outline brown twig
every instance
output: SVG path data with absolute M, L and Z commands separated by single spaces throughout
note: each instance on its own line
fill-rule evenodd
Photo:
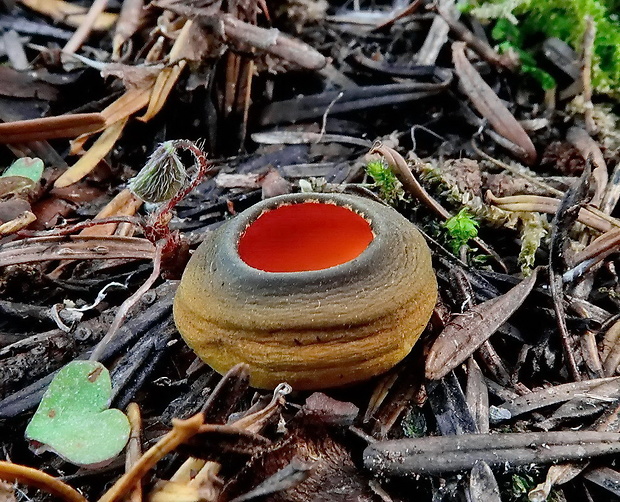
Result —
M 0 124 L 0 143 L 22 143 L 41 140 L 60 138 L 73 138 L 85 133 L 92 133 L 101 130 L 105 127 L 105 117 L 100 113 L 86 113 L 84 114 L 73 114 L 9 122 Z
M 392 171 L 401 183 L 405 191 L 432 211 L 443 219 L 448 219 L 452 215 L 432 197 L 428 193 L 417 180 L 411 171 L 404 158 L 395 150 L 380 143 L 376 143 L 371 149 L 369 153 L 382 155 Z
M 120 306 L 108 331 L 94 349 L 89 359 L 93 361 L 99 360 L 105 350 L 106 347 L 115 336 L 125 319 L 128 313 L 131 309 L 151 287 L 158 278 L 160 273 L 163 249 L 166 243 L 163 241 L 158 241 L 155 247 L 155 254 L 153 258 L 153 269 L 151 274 L 135 293 L 125 300 Z
M 66 502 L 89 502 L 80 493 L 62 481 L 47 474 L 39 470 L 25 466 L 4 461 L 0 461 L 0 479 L 11 483 L 18 482 L 39 488 L 60 498 Z
M 500 55 L 488 44 L 473 34 L 464 24 L 454 17 L 442 7 L 438 7 L 437 11 L 450 28 L 456 35 L 460 39 L 480 55 L 486 61 L 497 67 L 502 67 L 514 71 L 518 68 L 519 64 L 517 59 L 508 55 Z
M 303 68 L 311 70 L 319 70 L 326 65 L 327 59 L 320 53 L 310 46 L 296 39 L 290 37 L 275 29 L 267 29 L 244 22 L 229 14 L 221 14 L 218 18 L 221 23 L 228 43 L 237 44 L 246 44 L 295 64 Z
M 364 462 L 367 468 L 376 474 L 384 476 L 411 476 L 415 474 L 439 474 L 473 468 L 476 462 L 482 460 L 493 466 L 508 464 L 512 466 L 559 461 L 576 460 L 620 452 L 620 434 L 605 432 L 575 431 L 555 432 L 497 433 L 483 434 L 464 434 L 456 436 L 444 436 L 382 441 L 371 444 L 364 452 Z
M 135 485 L 159 460 L 195 435 L 199 432 L 204 420 L 202 412 L 197 414 L 186 420 L 173 419 L 173 429 L 145 453 L 129 472 L 125 473 L 99 500 L 99 502 L 115 502 L 121 499 L 130 492 Z
M 127 416 L 129 420 L 131 428 L 130 436 L 126 450 L 126 459 L 125 464 L 126 472 L 129 472 L 133 466 L 137 463 L 142 455 L 141 435 L 142 425 L 142 420 L 140 408 L 137 403 L 131 402 L 127 408 Z M 128 498 L 128 502 L 142 502 L 142 481 L 138 480 L 132 490 Z
M 592 91 L 592 64 L 594 41 L 596 34 L 596 26 L 591 15 L 585 17 L 586 26 L 583 39 L 582 72 L 583 94 L 585 111 L 584 116 L 586 128 L 590 135 L 598 133 L 598 128 L 594 120 L 593 114 Z

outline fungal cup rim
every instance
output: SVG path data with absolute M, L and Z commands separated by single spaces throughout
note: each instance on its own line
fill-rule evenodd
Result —
M 385 237 L 389 225 L 378 216 L 371 219 L 369 214 L 378 209 L 384 209 L 388 212 L 392 211 L 409 223 L 402 215 L 389 206 L 384 206 L 374 201 L 357 196 L 338 193 L 294 193 L 275 197 L 261 201 L 237 216 L 221 228 L 225 235 L 226 242 L 232 245 L 234 252 L 227 255 L 226 260 L 230 267 L 239 271 L 243 276 L 245 281 L 261 281 L 270 280 L 288 283 L 297 283 L 302 282 L 313 283 L 317 280 L 325 281 L 360 273 L 360 265 L 372 264 L 375 259 L 380 259 L 382 248 L 385 244 Z M 238 245 L 244 231 L 264 213 L 287 205 L 309 203 L 333 204 L 348 209 L 362 218 L 369 223 L 373 238 L 365 249 L 356 257 L 343 263 L 322 269 L 285 272 L 272 272 L 259 269 L 247 264 L 238 254 Z

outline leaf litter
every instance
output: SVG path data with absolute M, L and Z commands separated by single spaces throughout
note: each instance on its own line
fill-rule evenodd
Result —
M 616 32 L 604 31 L 606 11 L 601 10 L 567 37 L 565 22 L 555 31 L 526 38 L 540 18 L 528 17 L 528 2 L 470 2 L 471 12 L 455 10 L 452 2 L 283 2 L 212 1 L 200 3 L 126 1 L 120 6 L 97 1 L 89 10 L 67 1 L 21 1 L 1 16 L 16 32 L 3 37 L 0 52 L 9 62 L 0 73 L 0 137 L 4 167 L 16 163 L 0 181 L 0 292 L 4 316 L 0 320 L 0 477 L 32 496 L 38 488 L 72 501 L 149 497 L 153 500 L 407 500 L 413 490 L 423 501 L 468 496 L 473 500 L 511 500 L 524 490 L 535 500 L 609 499 L 620 496 L 614 462 L 618 434 L 619 286 L 617 271 L 620 177 L 617 91 L 610 84 L 616 62 L 601 60 L 600 46 Z M 262 199 L 292 191 L 344 191 L 381 198 L 420 226 L 432 248 L 441 295 L 424 338 L 398 367 L 373 381 L 323 394 L 291 393 L 283 386 L 272 394 L 249 389 L 244 367 L 220 377 L 199 362 L 180 340 L 171 320 L 171 299 L 190 250 L 225 220 Z M 99 364 L 110 370 L 111 406 L 126 410 L 131 426 L 126 475 L 120 455 L 107 454 L 109 465 L 86 474 L 71 456 L 35 455 L 22 435 L 55 375 L 74 364 Z M 140 171 L 160 143 L 175 148 L 167 170 Z M 123 285 L 96 302 L 100 292 L 114 282 Z M 570 3 L 563 7 L 571 15 L 587 7 Z M 21 493 L 2 484 L 7 497 Z

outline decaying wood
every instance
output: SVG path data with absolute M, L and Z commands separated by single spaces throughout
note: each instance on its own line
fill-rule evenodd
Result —
M 428 386 L 428 401 L 434 416 L 437 423 L 437 428 L 442 435 L 459 435 L 479 432 L 476 423 L 469 408 L 459 382 L 452 373 L 438 382 L 431 382 Z
M 467 370 L 468 376 L 465 396 L 467 404 L 476 423 L 479 433 L 487 433 L 490 431 L 489 426 L 489 403 L 488 390 L 483 375 L 474 359 L 470 357 L 467 364 Z
M 569 240 L 568 233 L 574 222 L 578 219 L 580 208 L 587 195 L 591 170 L 590 162 L 588 159 L 586 168 L 581 176 L 579 184 L 570 188 L 561 202 L 551 224 L 551 232 L 549 258 L 549 283 L 556 315 L 556 320 L 562 344 L 565 361 L 574 380 L 581 380 L 582 377 L 576 363 L 564 313 L 564 294 L 562 277 L 565 271 L 565 253 Z
M 379 441 L 367 447 L 364 453 L 364 465 L 375 474 L 386 476 L 410 476 L 414 474 L 440 474 L 470 469 L 479 461 L 485 461 L 490 467 L 505 465 L 518 466 L 533 463 L 543 464 L 558 461 L 576 460 L 620 453 L 620 433 L 565 431 L 558 432 L 501 433 L 493 434 L 470 434 L 384 441 Z
M 549 430 L 557 427 L 564 420 L 595 415 L 609 407 L 611 403 L 617 402 L 620 398 L 620 382 L 613 379 L 612 381 L 604 383 L 594 388 L 586 394 L 576 396 L 565 403 L 552 413 L 550 417 L 542 421 L 538 422 L 537 426 L 544 430 Z
M 483 461 L 480 461 L 475 464 L 471 471 L 470 475 L 469 492 L 472 502 L 501 502 L 500 490 L 498 484 L 492 471 L 487 463 Z
M 605 378 L 586 380 L 559 385 L 536 391 L 516 398 L 501 405 L 501 408 L 509 412 L 511 417 L 518 416 L 525 413 L 549 406 L 573 399 L 576 395 L 592 393 L 595 394 L 594 389 L 601 385 L 611 383 L 615 385 L 620 385 L 620 377 Z
M 18 264 L 39 262 L 51 260 L 109 259 L 143 259 L 152 260 L 155 254 L 155 247 L 149 240 L 141 238 L 110 236 L 104 238 L 85 236 L 70 236 L 66 237 L 50 237 L 23 239 L 0 247 L 0 267 Z
M 287 61 L 291 62 L 305 69 L 316 70 L 323 68 L 327 62 L 326 58 L 319 52 L 310 46 L 283 33 L 276 29 L 267 29 L 244 22 L 229 14 L 223 14 L 218 18 L 222 23 L 227 40 L 233 43 L 247 44 Z
M 620 473 L 616 470 L 606 467 L 598 467 L 584 472 L 584 478 L 607 490 L 612 495 L 616 497 L 620 497 Z
M 553 486 L 563 484 L 573 479 L 586 469 L 589 464 L 587 461 L 555 465 L 550 468 L 544 482 L 538 485 L 528 493 L 528 498 L 534 502 L 544 502 L 548 497 Z M 620 432 L 620 421 L 618 413 L 620 412 L 620 406 L 616 405 L 602 415 L 588 430 L 592 430 L 600 432 Z

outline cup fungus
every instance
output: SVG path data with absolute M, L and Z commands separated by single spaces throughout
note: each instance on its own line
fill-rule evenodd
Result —
M 251 385 L 271 389 L 284 380 L 299 390 L 333 387 L 364 380 L 388 370 L 408 354 L 429 320 L 437 295 L 437 284 L 431 265 L 430 251 L 416 227 L 390 207 L 357 196 L 338 194 L 290 194 L 266 200 L 243 212 L 207 237 L 189 261 L 175 297 L 174 316 L 181 335 L 198 356 L 221 374 L 242 361 L 250 365 Z

